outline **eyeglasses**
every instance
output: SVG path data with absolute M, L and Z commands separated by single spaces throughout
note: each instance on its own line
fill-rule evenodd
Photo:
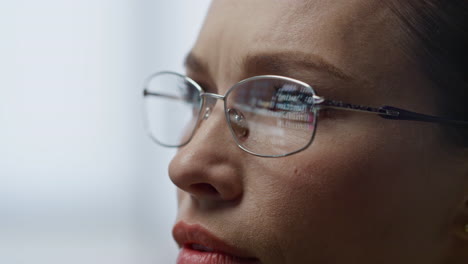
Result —
M 264 157 L 281 157 L 290 155 L 306 149 L 312 142 L 316 132 L 318 116 L 321 109 L 330 108 L 376 114 L 383 118 L 398 120 L 408 120 L 430 122 L 462 126 L 468 126 L 468 122 L 449 119 L 417 113 L 390 106 L 384 106 L 377 108 L 367 106 L 351 104 L 327 99 L 317 95 L 311 86 L 301 81 L 286 77 L 271 75 L 256 76 L 244 80 L 234 85 L 223 95 L 204 92 L 200 85 L 188 77 L 174 72 L 164 71 L 153 74 L 147 79 L 144 90 L 145 117 L 145 125 L 150 137 L 161 146 L 172 147 L 180 147 L 189 143 L 201 121 L 209 118 L 215 106 L 218 99 L 223 101 L 225 117 L 230 131 L 237 145 L 243 150 L 254 155 Z

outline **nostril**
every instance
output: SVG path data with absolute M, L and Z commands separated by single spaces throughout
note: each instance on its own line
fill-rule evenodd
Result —
M 212 184 L 202 183 L 198 183 L 196 184 L 192 184 L 190 187 L 190 192 L 196 195 L 203 195 L 214 196 L 218 196 L 220 195 L 216 188 L 211 185 Z

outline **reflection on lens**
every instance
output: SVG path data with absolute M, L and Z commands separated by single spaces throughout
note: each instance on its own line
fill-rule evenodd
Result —
M 237 138 L 242 141 L 248 138 L 249 133 L 249 129 L 247 121 L 243 114 L 239 111 L 235 109 L 228 109 L 229 118 L 229 122 L 232 129 L 236 135 Z
M 182 76 L 172 73 L 160 73 L 155 75 L 148 81 L 145 92 L 145 103 L 146 125 L 151 137 L 160 144 L 167 146 L 177 147 L 187 143 L 191 136 L 196 125 L 201 105 L 200 92 L 194 84 Z
M 302 149 L 310 143 L 314 134 L 315 127 L 314 92 L 309 86 L 287 79 L 261 77 L 257 78 L 253 78 L 234 87 L 227 98 L 226 107 L 236 109 L 243 113 L 246 125 L 249 129 L 249 136 L 245 139 L 240 139 L 232 121 L 231 126 L 234 136 L 237 137 L 237 142 L 244 148 L 256 154 L 272 156 L 279 155 L 285 155 Z

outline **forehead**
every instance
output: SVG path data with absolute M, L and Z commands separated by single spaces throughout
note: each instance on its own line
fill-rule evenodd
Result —
M 238 81 L 242 70 L 242 63 L 246 57 L 257 54 L 281 52 L 300 52 L 317 57 L 327 62 L 351 76 L 357 76 L 365 81 L 374 82 L 395 69 L 394 65 L 399 64 L 398 60 L 402 57 L 395 45 L 399 33 L 395 17 L 387 7 L 377 0 L 339 0 L 335 1 L 319 0 L 214 0 L 198 40 L 194 46 L 193 53 L 202 59 L 208 67 L 211 77 L 218 80 L 222 79 L 230 82 Z

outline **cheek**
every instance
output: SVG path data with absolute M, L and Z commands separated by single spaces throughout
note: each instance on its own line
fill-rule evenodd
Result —
M 390 250 L 381 250 L 389 247 L 394 249 L 396 244 L 402 244 L 402 238 L 413 235 L 425 214 L 417 215 L 414 210 L 422 200 L 414 195 L 414 190 L 418 188 L 417 179 L 427 159 L 418 154 L 420 150 L 408 147 L 409 142 L 397 141 L 385 141 L 377 138 L 375 133 L 342 140 L 329 140 L 325 137 L 315 143 L 312 149 L 283 160 L 276 160 L 271 164 L 262 168 L 263 177 L 254 182 L 256 192 L 251 199 L 258 201 L 256 206 L 266 222 L 275 230 L 281 230 L 272 235 L 271 240 L 281 241 L 284 252 L 293 259 L 298 256 L 306 258 L 309 253 L 315 258 L 322 256 L 324 263 L 337 256 L 336 249 L 341 250 L 339 255 L 357 258 L 359 254 L 369 254 L 361 248 L 374 249 L 376 259 L 383 254 L 389 254 Z M 261 180 L 268 177 L 268 181 Z

